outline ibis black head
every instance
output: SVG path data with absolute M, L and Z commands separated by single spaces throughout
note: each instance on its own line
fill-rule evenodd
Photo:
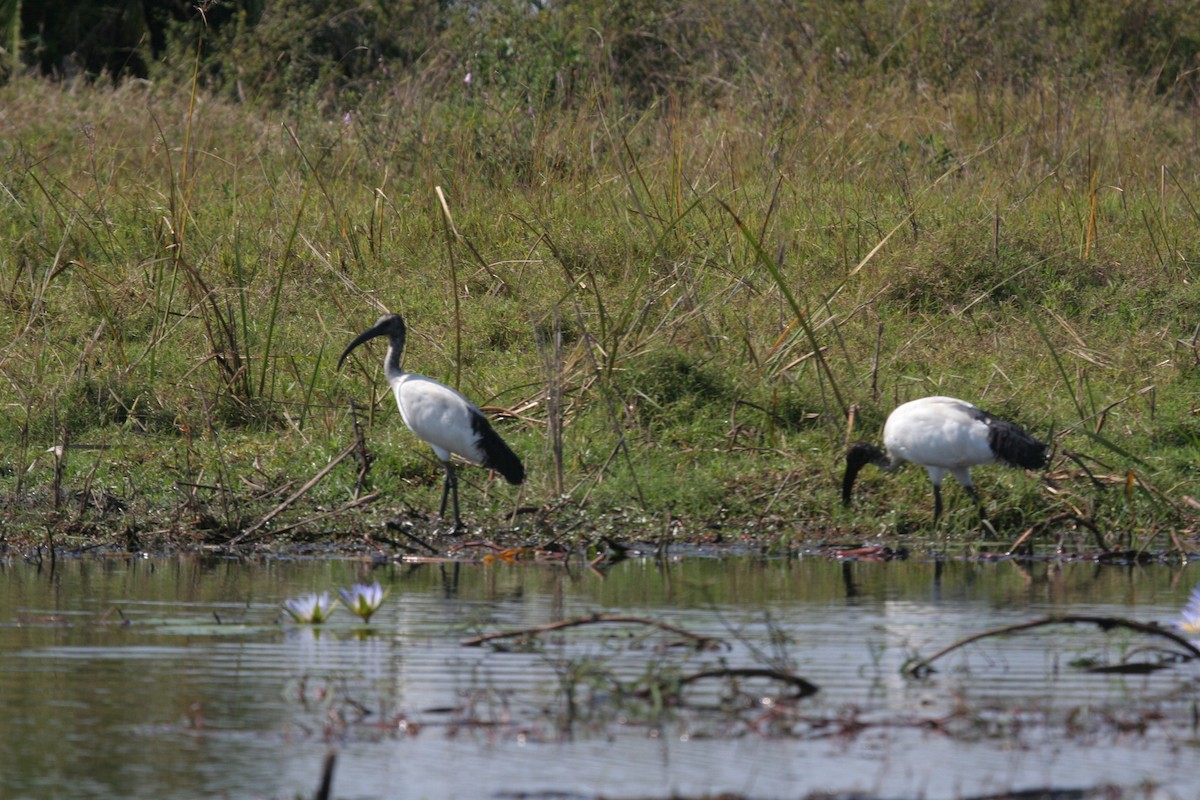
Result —
M 876 446 L 865 442 L 856 442 L 848 449 L 846 457 L 846 467 L 843 479 L 842 490 L 843 506 L 849 506 L 851 502 L 852 489 L 858 473 L 866 464 L 873 463 L 878 465 L 886 462 L 886 456 L 883 450 Z
M 406 328 L 403 318 L 398 314 L 389 314 L 381 317 L 372 327 L 361 333 L 346 347 L 339 360 L 338 367 L 340 369 L 344 361 L 353 350 L 368 340 L 381 336 L 387 336 L 391 346 L 397 355 L 403 350 L 406 334 Z

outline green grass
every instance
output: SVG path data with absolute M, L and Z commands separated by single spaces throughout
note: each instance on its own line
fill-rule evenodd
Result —
M 601 84 L 530 114 L 527 100 L 411 96 L 358 109 L 348 119 L 240 106 L 166 85 L 68 88 L 23 78 L 0 88 L 0 268 L 3 497 L 9 542 L 25 548 L 49 531 L 123 545 L 123 536 L 218 543 L 259 520 L 354 441 L 353 399 L 373 461 L 361 490 L 382 492 L 372 508 L 304 521 L 352 501 L 359 467 L 348 458 L 280 514 L 290 537 L 337 538 L 372 532 L 394 510 L 436 511 L 441 475 L 424 446 L 404 430 L 378 368 L 383 348 L 372 345 L 339 373 L 336 355 L 385 308 L 404 313 L 411 328 L 406 364 L 506 413 L 495 424 L 526 461 L 530 479 L 520 492 L 464 469 L 464 517 L 507 529 L 517 506 L 543 509 L 515 516 L 518 534 L 587 538 L 585 519 L 621 519 L 620 536 L 658 539 L 674 517 L 685 532 L 795 545 L 921 531 L 932 510 L 928 480 L 914 467 L 894 477 L 865 472 L 852 510 L 839 507 L 840 464 L 852 405 L 855 437 L 876 439 L 892 405 L 933 392 L 962 396 L 1058 443 L 1046 480 L 996 467 L 978 470 L 978 484 L 1003 535 L 1062 512 L 1092 520 L 1115 545 L 1171 549 L 1169 529 L 1194 534 L 1200 482 L 1199 196 L 1193 111 L 1123 85 L 929 87 L 876 79 L 796 88 L 785 103 L 750 91 L 736 102 L 673 101 L 622 110 Z M 951 485 L 944 534 L 966 544 L 980 531 L 967 499 Z M 104 448 L 70 450 L 61 474 L 36 454 L 61 441 Z M 1062 450 L 1075 451 L 1106 488 L 1100 489 Z M 435 189 L 441 186 L 454 227 L 449 229 Z M 126 511 L 103 510 L 102 496 L 117 499 Z

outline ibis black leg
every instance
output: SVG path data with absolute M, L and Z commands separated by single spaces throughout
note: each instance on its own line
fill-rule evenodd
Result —
M 445 479 L 443 493 L 439 515 L 444 519 L 446 515 L 447 500 L 452 496 L 455 523 L 453 531 L 457 532 L 462 526 L 460 515 L 457 488 L 457 479 L 455 469 L 452 463 L 445 461 Z
M 450 474 L 451 466 L 448 462 L 443 464 L 445 475 L 444 473 L 443 492 L 440 507 L 439 516 L 443 518 L 445 517 L 446 510 L 450 486 Z
M 940 486 L 936 484 L 933 486 L 934 492 L 935 505 L 934 512 L 934 523 L 936 524 L 940 517 L 942 512 L 943 506 Z
M 981 521 L 987 521 L 987 518 L 983 502 L 973 486 L 968 485 L 964 487 L 977 506 L 978 507 Z

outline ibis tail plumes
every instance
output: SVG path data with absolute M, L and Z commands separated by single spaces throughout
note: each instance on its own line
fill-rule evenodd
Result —
M 896 408 L 888 417 L 883 431 L 884 449 L 862 441 L 854 444 L 848 449 L 842 487 L 843 505 L 850 505 L 854 482 L 862 466 L 873 464 L 886 471 L 893 471 L 907 461 L 922 466 L 927 470 L 934 489 L 934 522 L 942 513 L 941 484 L 946 474 L 953 475 L 980 507 L 981 517 L 984 513 L 969 468 L 999 461 L 1018 468 L 1039 469 L 1046 463 L 1047 445 L 1035 439 L 1017 425 L 998 418 L 964 401 L 947 397 L 934 396 L 907 402 Z
M 487 418 L 479 408 L 454 389 L 428 377 L 403 371 L 401 359 L 406 339 L 406 326 L 400 314 L 382 316 L 374 326 L 358 335 L 346 348 L 338 361 L 338 369 L 354 349 L 373 338 L 386 336 L 389 346 L 384 360 L 385 374 L 393 391 L 403 421 L 414 434 L 431 447 L 444 468 L 445 474 L 440 514 L 444 519 L 448 499 L 452 497 L 456 530 L 462 525 L 459 510 L 456 473 L 451 459 L 453 455 L 498 472 L 511 484 L 521 484 L 525 476 L 524 468 L 519 458 L 492 428 Z

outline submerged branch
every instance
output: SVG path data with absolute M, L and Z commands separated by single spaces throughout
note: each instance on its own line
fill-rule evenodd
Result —
M 1005 635 L 1044 626 L 1060 624 L 1095 624 L 1105 631 L 1115 628 L 1125 628 L 1150 635 L 1163 637 L 1180 646 L 1193 658 L 1200 657 L 1200 650 L 1186 638 L 1154 623 L 1145 623 L 1118 617 L 1067 614 L 1051 616 L 1027 622 L 1000 627 L 966 637 L 944 648 L 928 658 L 919 660 L 905 667 L 904 671 L 914 677 L 922 677 L 934 671 L 932 667 L 932 662 L 961 647 L 986 638 Z
M 805 679 L 789 672 L 769 668 L 749 667 L 747 668 L 717 668 L 704 670 L 683 676 L 677 680 L 676 686 L 680 689 L 689 684 L 709 678 L 765 678 L 792 686 L 796 689 L 795 698 L 807 697 L 818 692 L 819 687 Z M 651 692 L 651 688 L 643 688 L 637 692 L 637 696 L 648 696 Z
M 694 643 L 697 648 L 711 648 L 721 643 L 718 638 L 697 634 L 682 628 L 656 620 L 630 615 L 608 614 L 596 614 L 586 617 L 579 617 L 511 631 L 504 631 L 480 635 L 463 641 L 462 646 L 473 647 L 497 640 L 507 638 L 529 637 L 548 632 L 586 625 L 606 623 L 648 625 L 683 637 Z
M 319 786 L 314 796 L 314 800 L 329 800 L 331 794 L 333 775 L 336 762 L 337 754 L 335 750 L 331 749 L 327 751 L 324 759 L 321 778 Z

